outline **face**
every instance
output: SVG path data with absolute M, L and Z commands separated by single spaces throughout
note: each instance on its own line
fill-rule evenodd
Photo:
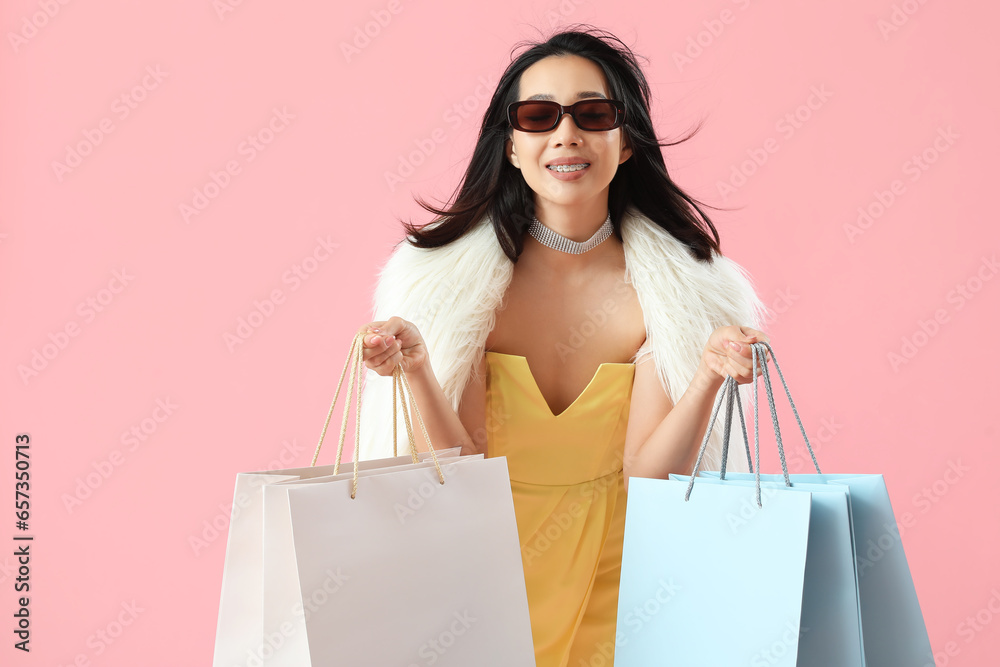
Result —
M 520 170 L 526 182 L 536 194 L 536 207 L 545 208 L 549 205 L 568 206 L 584 203 L 596 197 L 603 197 L 606 204 L 610 184 L 620 164 L 626 161 L 632 153 L 621 127 L 606 131 L 587 131 L 579 129 L 571 115 L 563 114 L 556 128 L 545 132 L 523 132 L 515 129 L 505 145 L 508 161 Z M 526 69 L 521 76 L 518 100 L 547 99 L 568 106 L 582 99 L 611 98 L 604 75 L 597 63 L 576 55 L 546 57 Z M 571 174 L 557 174 L 546 166 L 559 158 L 581 158 L 591 166 Z

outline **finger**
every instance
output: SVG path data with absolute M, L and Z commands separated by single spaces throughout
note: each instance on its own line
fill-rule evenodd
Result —
M 753 358 L 753 351 L 750 345 L 745 345 L 742 353 L 736 354 L 731 350 L 727 355 L 727 359 L 734 363 L 736 367 L 744 369 L 747 381 L 750 381 L 754 363 Z M 768 350 L 758 350 L 757 359 L 757 369 L 756 376 L 759 377 L 763 374 L 762 366 L 771 360 L 771 356 Z
M 727 374 L 731 376 L 740 384 L 746 384 L 754 381 L 753 369 L 745 367 L 741 364 L 734 363 L 733 360 L 729 360 L 726 369 Z M 758 366 L 756 376 L 759 377 L 762 375 L 762 369 Z
M 749 378 L 752 372 L 753 364 L 752 359 L 740 354 L 729 353 L 731 354 L 726 357 L 730 368 L 742 377 Z
M 741 358 L 752 359 L 752 349 L 750 343 L 731 340 L 728 343 L 726 347 L 727 351 L 727 356 L 737 355 Z
M 762 332 L 751 330 L 754 332 L 753 336 L 753 340 L 749 342 L 758 343 L 770 343 L 770 340 L 768 336 Z
M 398 340 L 393 340 L 384 346 L 380 342 L 376 348 L 366 352 L 366 361 L 370 361 L 372 364 L 377 365 L 383 363 L 397 353 L 401 354 L 400 349 L 401 345 Z
M 373 323 L 375 325 L 372 329 L 373 340 L 376 345 L 382 344 L 381 338 L 389 338 L 390 344 L 394 337 L 400 333 L 405 327 L 405 321 L 395 316 L 386 321 Z
M 367 367 L 384 376 L 392 372 L 392 365 L 387 364 L 385 358 L 375 363 L 370 360 L 365 362 Z
M 726 347 L 727 351 L 727 356 L 731 356 L 734 353 L 738 354 L 740 358 L 748 360 L 752 363 L 753 354 L 753 350 L 750 342 L 746 343 L 740 343 L 737 341 L 729 341 Z M 770 361 L 771 357 L 770 352 L 766 348 L 762 349 L 758 349 L 758 359 L 763 363 Z
M 373 333 L 364 337 L 365 346 L 369 348 L 375 348 L 376 352 L 389 348 L 397 339 L 392 335 L 384 333 Z
M 366 334 L 373 332 L 380 332 L 386 323 L 382 321 L 373 321 L 375 322 L 370 322 L 359 328 L 359 332 Z
M 373 333 L 375 329 L 374 322 L 361 327 L 358 331 L 361 336 L 362 343 L 365 348 L 369 347 L 372 345 L 371 341 Z
M 753 351 L 748 345 L 744 353 L 735 358 L 746 367 L 748 375 L 751 371 L 753 366 Z M 769 353 L 766 349 L 762 350 L 758 349 L 757 353 L 758 377 L 761 373 L 760 367 L 764 364 L 770 361 L 771 357 Z
M 740 331 L 744 338 L 744 342 L 752 343 L 753 342 L 769 342 L 768 336 L 763 332 L 749 327 L 741 326 Z
M 379 363 L 375 364 L 374 369 L 381 375 L 387 375 L 391 374 L 395 367 L 402 362 L 402 352 L 397 352 L 387 356 Z

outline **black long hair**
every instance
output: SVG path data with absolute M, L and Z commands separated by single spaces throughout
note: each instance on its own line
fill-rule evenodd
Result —
M 443 246 L 461 237 L 484 215 L 489 216 L 502 249 L 514 263 L 523 250 L 523 235 L 534 214 L 534 194 L 517 168 L 506 159 L 505 144 L 512 131 L 506 112 L 508 105 L 518 100 L 520 76 L 531 65 L 548 56 L 578 55 L 591 60 L 601 68 L 607 80 L 611 98 L 621 100 L 626 105 L 626 117 L 622 129 L 632 150 L 631 157 L 619 166 L 609 188 L 609 208 L 615 236 L 622 240 L 620 225 L 625 210 L 630 203 L 652 221 L 686 245 L 697 259 L 708 262 L 720 251 L 718 231 L 696 201 L 680 189 L 668 175 L 660 148 L 684 142 L 699 130 L 700 125 L 682 139 L 671 143 L 659 142 L 650 119 L 650 92 L 648 83 L 632 51 L 619 39 L 606 31 L 578 24 L 571 29 L 558 32 L 542 43 L 520 42 L 511 52 L 523 46 L 531 47 L 509 64 L 500 79 L 485 114 L 473 155 L 462 181 L 452 196 L 454 203 L 444 208 L 437 208 L 416 197 L 418 205 L 440 217 L 421 227 L 402 221 L 411 245 L 421 248 L 433 248 Z

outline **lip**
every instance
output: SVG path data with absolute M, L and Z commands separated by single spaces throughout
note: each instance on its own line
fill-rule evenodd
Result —
M 582 179 L 589 171 L 592 165 L 575 171 L 565 173 L 549 169 L 546 166 L 545 170 L 551 177 L 564 182 Z M 551 163 L 549 164 L 579 164 L 581 161 L 575 162 Z
M 586 163 L 591 163 L 590 161 L 581 157 L 564 157 L 560 158 L 557 158 L 545 164 L 546 167 L 550 166 L 567 165 Z

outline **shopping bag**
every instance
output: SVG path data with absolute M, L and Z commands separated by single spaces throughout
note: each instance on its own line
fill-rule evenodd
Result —
M 340 451 L 335 464 L 317 466 L 316 461 L 322 446 L 326 429 L 325 425 L 310 466 L 284 469 L 237 473 L 226 546 L 214 651 L 213 667 L 232 667 L 236 665 L 260 666 L 268 650 L 264 640 L 263 587 L 263 555 L 265 542 L 264 519 L 264 490 L 271 484 L 284 481 L 324 477 L 334 474 L 339 469 Z M 364 474 L 386 468 L 413 464 L 413 452 L 405 455 L 360 462 L 359 469 Z M 459 456 L 461 448 L 455 447 L 437 452 L 437 456 L 446 459 Z M 431 452 L 416 453 L 418 462 L 431 459 Z M 335 404 L 344 379 L 343 372 L 334 399 Z
M 783 470 L 783 475 L 760 475 L 756 381 L 754 385 L 754 420 L 756 463 L 751 462 L 751 473 L 725 473 L 725 452 L 721 471 L 699 471 L 700 453 L 692 475 L 671 475 L 669 480 L 630 479 L 619 611 L 619 642 L 614 665 L 660 665 L 667 646 L 672 660 L 685 665 L 748 664 L 752 665 L 883 666 L 923 664 L 931 651 L 909 574 L 901 550 L 879 563 L 885 570 L 867 575 L 857 550 L 868 526 L 883 524 L 887 516 L 895 526 L 880 475 L 822 475 L 772 349 L 765 342 L 754 346 L 754 378 L 758 356 L 769 350 L 818 473 L 814 475 L 788 475 L 766 362 L 761 367 Z M 630 637 L 622 617 L 650 588 L 649 573 L 641 577 L 639 567 L 674 576 L 674 595 L 642 632 Z M 713 410 L 710 426 L 724 396 L 728 398 L 724 443 L 727 448 L 734 397 L 739 404 L 735 381 L 728 378 Z M 790 498 L 804 509 L 795 517 L 784 506 Z M 867 599 L 883 593 L 895 597 Z M 748 585 L 746 578 L 756 580 L 760 586 Z M 682 549 L 676 541 L 679 536 L 685 537 Z M 759 541 L 748 545 L 751 535 Z M 750 452 L 744 424 L 744 440 Z
M 296 667 L 310 664 L 305 622 L 315 610 L 327 603 L 330 595 L 337 592 L 347 577 L 339 568 L 326 571 L 322 587 L 312 588 L 305 597 L 301 594 L 292 536 L 287 488 L 288 484 L 314 484 L 335 481 L 352 482 L 353 472 L 341 474 L 281 481 L 271 484 L 264 488 L 264 535 L 262 567 L 263 607 L 263 642 L 260 651 L 265 667 Z M 426 468 L 435 465 L 431 459 L 414 465 L 408 460 L 407 464 L 358 471 L 359 478 L 411 468 Z M 441 457 L 440 462 L 464 461 L 483 457 L 479 456 Z M 409 507 L 396 508 L 399 514 L 405 515 Z
M 797 662 L 782 659 L 794 651 L 798 636 L 811 507 L 810 498 L 803 494 L 783 494 L 767 499 L 765 510 L 742 530 L 734 532 L 727 521 L 728 516 L 738 516 L 749 495 L 746 489 L 720 485 L 701 484 L 688 503 L 684 501 L 685 485 L 680 481 L 631 477 L 629 487 L 620 582 L 614 666 L 621 667 L 750 665 L 790 665 Z M 782 658 L 767 653 L 775 642 L 786 644 Z
M 774 363 L 817 471 L 816 473 L 788 474 L 773 399 L 773 391 L 767 374 L 764 382 L 782 462 L 783 475 L 766 475 L 738 472 L 714 471 L 699 471 L 699 476 L 720 478 L 725 483 L 751 483 L 755 479 L 785 483 L 780 489 L 811 488 L 816 487 L 848 489 L 852 542 L 852 553 L 857 579 L 865 660 L 869 667 L 900 667 L 933 663 L 933 653 L 883 475 L 879 474 L 821 474 L 781 371 Z
M 784 492 L 804 493 L 811 499 L 805 566 L 802 578 L 801 610 L 798 633 L 784 632 L 768 646 L 753 653 L 766 662 L 797 644 L 798 664 L 817 665 L 861 666 L 865 664 L 862 658 L 862 634 L 857 575 L 855 564 L 850 513 L 849 489 L 797 482 L 791 487 L 785 487 L 781 481 L 761 481 L 762 494 L 767 497 Z M 756 520 L 757 505 L 745 494 L 738 513 L 727 517 L 729 528 L 735 535 Z M 711 483 L 754 488 L 754 479 L 734 481 L 711 478 L 704 481 Z M 685 481 L 685 476 L 678 476 L 679 481 Z M 774 548 L 773 542 L 766 549 Z
M 356 443 L 353 473 L 275 483 L 265 490 L 265 524 L 268 537 L 264 563 L 265 641 L 276 640 L 264 665 L 347 665 L 530 666 L 535 664 L 526 591 L 506 458 L 484 459 L 482 455 L 437 459 L 404 375 L 398 368 L 393 380 L 399 380 L 405 407 L 407 396 L 432 452 L 427 462 L 370 471 L 361 471 Z M 402 411 L 412 453 L 416 448 L 406 408 Z M 288 610 L 289 601 L 298 600 L 304 608 Z M 360 374 L 360 346 L 353 365 Z

